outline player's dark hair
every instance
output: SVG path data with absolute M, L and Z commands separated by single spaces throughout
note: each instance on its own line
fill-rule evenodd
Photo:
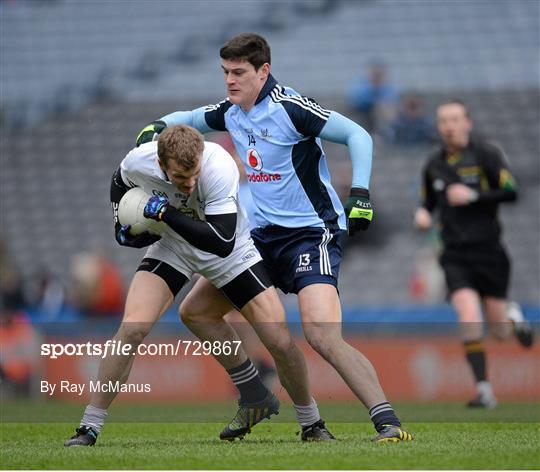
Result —
M 266 40 L 261 36 L 255 33 L 241 33 L 227 41 L 220 50 L 220 56 L 222 59 L 235 61 L 244 60 L 250 63 L 257 71 L 265 63 L 271 64 L 271 53 L 270 48 Z
M 440 108 L 441 106 L 450 105 L 456 104 L 462 106 L 465 112 L 465 115 L 470 118 L 470 114 L 467 106 L 465 102 L 462 100 L 458 98 L 450 98 L 452 99 L 445 100 L 438 104 L 437 108 Z
M 158 156 L 160 161 L 167 167 L 170 160 L 180 164 L 185 170 L 190 170 L 196 167 L 204 150 L 204 139 L 201 133 L 192 127 L 185 125 L 180 125 L 167 128 L 159 135 L 158 142 Z

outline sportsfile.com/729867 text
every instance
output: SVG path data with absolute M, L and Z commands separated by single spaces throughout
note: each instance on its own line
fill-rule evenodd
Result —
M 104 343 L 94 343 L 90 342 L 82 343 L 45 343 L 41 344 L 40 355 L 52 359 L 56 359 L 62 356 L 95 356 L 103 358 L 116 355 L 123 356 L 131 355 L 152 356 L 185 356 L 236 355 L 241 345 L 241 341 L 215 341 L 183 340 L 179 339 L 174 343 L 156 343 L 140 344 L 135 348 L 129 343 L 124 343 L 119 340 L 108 340 Z

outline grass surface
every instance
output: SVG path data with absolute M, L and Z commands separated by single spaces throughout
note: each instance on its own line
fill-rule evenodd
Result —
M 302 443 L 295 433 L 300 428 L 294 423 L 285 423 L 272 420 L 256 426 L 251 434 L 245 440 L 232 443 L 222 442 L 217 437 L 225 422 L 213 423 L 159 422 L 145 423 L 120 422 L 123 414 L 130 418 L 145 414 L 144 409 L 120 405 L 115 407 L 95 447 L 89 448 L 63 448 L 63 441 L 72 434 L 76 424 L 62 423 L 25 423 L 3 422 L 0 426 L 0 468 L 5 469 L 471 469 L 540 469 L 540 429 L 537 421 L 538 404 L 502 405 L 494 411 L 467 411 L 460 405 L 437 405 L 401 405 L 401 410 L 411 417 L 415 411 L 440 409 L 453 415 L 454 422 L 408 422 L 407 427 L 415 436 L 414 442 L 382 445 L 370 443 L 373 432 L 372 426 L 363 419 L 358 422 L 331 422 L 330 429 L 340 439 L 333 443 Z M 344 405 L 325 405 L 320 408 L 332 416 L 340 416 Z M 286 405 L 279 417 L 290 417 L 290 407 Z M 232 411 L 230 404 L 227 410 L 221 409 L 221 416 L 226 419 Z M 51 409 L 54 414 L 62 411 L 59 404 Z M 512 414 L 515 418 L 513 422 L 501 420 Z M 466 422 L 469 415 L 476 416 L 475 422 Z M 77 415 L 81 414 L 81 406 L 77 406 Z M 71 415 L 70 405 L 64 409 Z M 163 405 L 152 409 L 159 412 Z M 529 422 L 524 421 L 528 410 Z M 181 411 L 184 407 L 174 406 Z

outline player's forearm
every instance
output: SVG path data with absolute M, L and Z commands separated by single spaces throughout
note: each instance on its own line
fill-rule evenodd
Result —
M 167 225 L 197 249 L 214 254 L 220 257 L 227 257 L 232 251 L 235 244 L 236 218 L 236 213 L 223 215 L 216 215 L 208 216 L 206 222 L 194 219 L 185 215 L 180 211 L 170 205 L 163 214 L 162 219 Z
M 371 137 L 361 126 L 337 112 L 332 111 L 325 125 L 319 135 L 323 139 L 347 145 L 352 165 L 352 187 L 369 189 L 369 183 L 371 174 L 373 145 Z
M 204 106 L 191 111 L 179 111 L 163 116 L 160 120 L 166 123 L 167 126 L 181 125 L 181 124 L 190 126 L 196 129 L 202 133 L 206 133 L 213 130 L 207 125 L 204 115 Z

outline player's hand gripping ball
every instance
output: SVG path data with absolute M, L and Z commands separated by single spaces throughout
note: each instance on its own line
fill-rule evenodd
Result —
M 167 198 L 159 196 L 152 196 L 147 202 L 144 208 L 143 213 L 144 217 L 160 222 L 164 213 L 169 206 L 169 202 Z
M 356 231 L 360 230 L 365 231 L 368 227 L 373 217 L 373 209 L 370 201 L 369 190 L 362 188 L 352 188 L 345 208 L 345 212 L 347 217 L 347 227 L 349 236 L 353 236 Z
M 118 243 L 123 246 L 135 248 L 141 248 L 146 247 L 161 239 L 161 236 L 146 232 L 141 233 L 135 236 L 130 233 L 130 225 L 123 225 L 117 224 L 115 231 L 115 236 Z
M 156 235 L 160 235 L 166 227 L 166 223 L 154 221 L 144 216 L 145 205 L 149 201 L 150 197 L 141 187 L 134 187 L 124 194 L 118 206 L 118 220 L 121 226 L 129 225 L 129 233 L 134 236 L 147 232 Z

